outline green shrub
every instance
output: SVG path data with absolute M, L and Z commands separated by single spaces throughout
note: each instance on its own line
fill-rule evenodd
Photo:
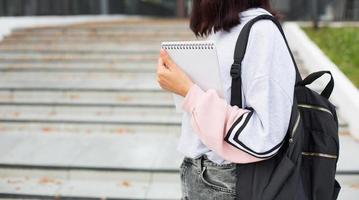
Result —
M 303 28 L 307 34 L 322 50 L 343 72 L 358 88 L 359 86 L 359 27 L 352 27 L 332 28 L 324 27 L 326 28 L 321 28 L 317 31 L 311 28 Z

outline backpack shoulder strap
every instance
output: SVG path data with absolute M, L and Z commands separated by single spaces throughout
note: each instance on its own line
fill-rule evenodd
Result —
M 296 83 L 302 80 L 296 63 L 293 55 L 291 51 L 286 38 L 283 30 L 278 20 L 274 17 L 270 15 L 260 15 L 251 20 L 245 24 L 241 31 L 236 44 L 234 55 L 234 62 L 232 65 L 230 72 L 232 78 L 231 97 L 231 104 L 232 106 L 236 105 L 241 108 L 242 106 L 242 98 L 241 75 L 241 64 L 246 52 L 248 40 L 251 28 L 255 23 L 261 20 L 271 20 L 278 28 L 282 35 L 284 39 L 289 52 L 296 70 Z

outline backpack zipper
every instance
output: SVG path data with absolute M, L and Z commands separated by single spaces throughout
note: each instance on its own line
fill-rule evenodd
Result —
M 298 104 L 298 107 L 310 109 L 312 109 L 328 113 L 332 116 L 333 116 L 332 112 L 330 110 L 323 107 L 317 106 L 306 104 Z M 333 159 L 337 159 L 337 155 L 327 154 L 323 153 L 311 152 L 302 152 L 301 154 L 305 156 L 315 156 L 320 157 Z
M 301 154 L 305 156 L 314 156 L 328 158 L 333 159 L 337 159 L 337 155 L 329 154 L 322 153 L 310 152 L 302 152 Z
M 320 111 L 326 112 L 333 116 L 332 112 L 329 110 L 323 107 L 317 106 L 306 104 L 298 104 L 298 107 L 306 108 L 310 109 L 314 109 Z
M 290 137 L 289 141 L 291 144 L 294 140 L 294 138 L 293 140 L 295 132 L 297 129 L 299 124 L 300 118 L 300 113 L 298 113 L 298 116 L 293 129 L 291 133 L 291 139 Z

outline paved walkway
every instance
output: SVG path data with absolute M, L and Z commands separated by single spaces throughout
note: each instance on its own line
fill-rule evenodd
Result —
M 182 157 L 175 149 L 180 130 L 180 116 L 174 110 L 171 95 L 160 90 L 155 78 L 156 62 L 161 40 L 190 40 L 194 39 L 187 27 L 187 22 L 178 20 L 144 20 L 130 19 L 120 21 L 98 22 L 58 27 L 23 29 L 16 31 L 0 43 L 0 153 L 0 197 L 28 199 L 50 197 L 74 198 L 155 199 L 180 199 L 180 190 L 178 170 Z M 349 199 L 358 189 L 359 181 L 357 175 L 345 175 L 359 170 L 359 161 L 352 159 L 351 155 L 359 154 L 357 143 L 346 130 L 347 124 L 341 120 L 341 134 L 342 150 L 338 178 L 343 182 L 344 192 L 341 199 Z

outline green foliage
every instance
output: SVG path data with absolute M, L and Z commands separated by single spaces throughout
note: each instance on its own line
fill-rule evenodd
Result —
M 351 27 L 333 28 L 326 27 L 318 29 L 317 31 L 311 28 L 303 28 L 307 34 L 322 50 L 343 72 L 358 88 L 359 86 L 359 27 Z

